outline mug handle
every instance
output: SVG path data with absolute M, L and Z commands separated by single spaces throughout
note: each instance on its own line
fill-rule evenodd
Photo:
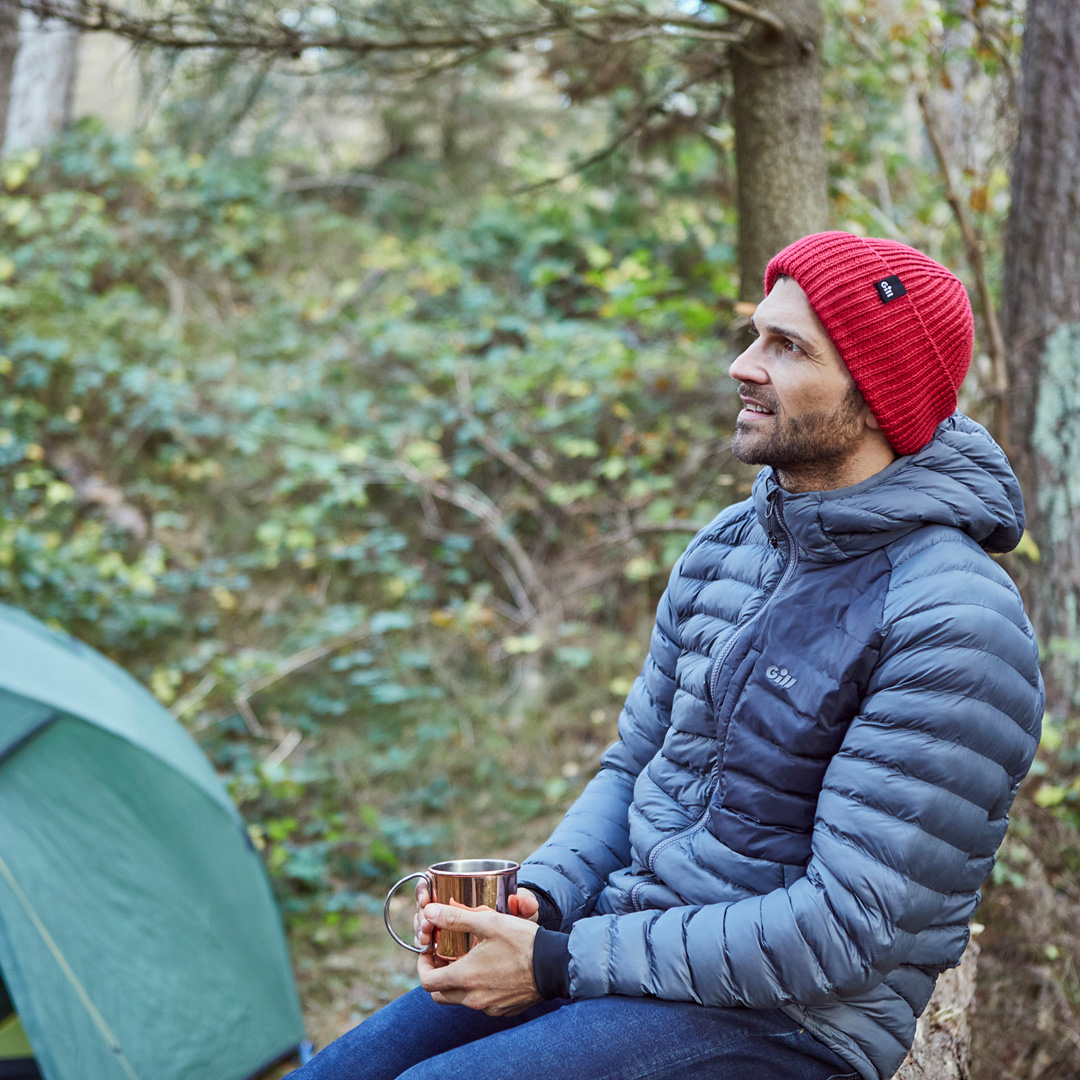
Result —
M 423 878 L 428 886 L 429 893 L 433 892 L 433 883 L 427 871 L 420 871 L 403 877 L 390 888 L 384 903 L 384 923 L 392 938 L 401 946 L 412 952 L 423 955 L 432 952 L 434 948 L 434 941 L 424 948 L 420 948 L 408 943 L 398 936 L 391 924 L 389 910 L 391 902 L 397 890 L 406 883 L 415 879 Z

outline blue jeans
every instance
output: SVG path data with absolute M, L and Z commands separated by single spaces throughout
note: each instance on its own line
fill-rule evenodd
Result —
M 704 1007 L 688 1003 L 612 996 L 578 1001 L 543 1002 L 513 1018 L 493 1018 L 465 1007 L 436 1005 L 420 987 L 394 1001 L 320 1052 L 311 1062 L 289 1075 L 288 1080 L 497 1080 L 515 1076 L 526 1080 L 821 1080 L 858 1080 L 853 1068 L 779 1011 Z

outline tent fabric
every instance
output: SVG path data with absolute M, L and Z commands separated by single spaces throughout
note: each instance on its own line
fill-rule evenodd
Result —
M 151 693 L 119 667 L 77 639 L 50 629 L 30 615 L 5 605 L 0 605 L 0 689 L 56 712 L 71 715 L 120 736 L 169 763 L 172 768 L 188 777 L 238 821 L 239 815 L 201 749 Z
M 98 656 L 33 624 L 33 645 L 0 654 L 0 967 L 44 1078 L 57 1080 L 247 1080 L 261 1064 L 285 1055 L 305 1038 L 280 920 L 264 868 L 233 805 L 197 746 L 150 694 Z M 26 620 L 0 607 L 0 644 L 17 640 Z M 27 665 L 31 656 L 51 667 L 37 672 L 38 698 Z M 82 696 L 77 680 L 87 678 L 93 691 Z M 87 716 L 71 712 L 82 698 Z M 105 716 L 100 711 L 115 707 L 119 720 Z

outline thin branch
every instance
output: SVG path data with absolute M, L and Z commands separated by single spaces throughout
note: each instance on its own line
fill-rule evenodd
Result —
M 662 106 L 654 105 L 641 111 L 637 117 L 604 146 L 574 163 L 570 168 L 559 174 L 531 184 L 517 187 L 511 192 L 516 195 L 528 194 L 560 183 L 572 176 L 584 171 L 612 156 L 618 149 L 645 129 L 653 116 L 663 111 Z
M 297 748 L 303 741 L 301 733 L 295 728 L 286 733 L 278 745 L 265 760 L 264 765 L 272 767 L 281 765 Z
M 486 427 L 476 416 L 471 404 L 471 386 L 467 372 L 463 365 L 459 365 L 455 373 L 459 409 L 466 418 L 477 423 L 479 430 L 478 440 L 484 448 L 537 490 L 547 500 L 550 496 L 552 483 L 530 464 L 511 450 L 502 446 L 491 436 Z
M 527 593 L 528 606 L 534 611 L 540 610 L 532 597 L 544 597 L 548 608 L 555 606 L 555 599 L 543 581 L 535 565 L 495 504 L 480 490 L 465 481 L 459 481 L 452 487 L 433 477 L 427 475 L 403 458 L 399 458 L 395 464 L 404 477 L 419 488 L 425 489 L 436 497 L 467 511 L 484 523 L 490 534 L 505 550 L 514 569 L 516 577 Z M 507 578 L 507 585 L 518 600 L 518 587 Z
M 233 696 L 233 701 L 252 735 L 263 736 L 267 733 L 249 702 L 253 696 L 296 671 L 337 651 L 344 646 L 366 637 L 368 633 L 367 627 L 363 627 L 334 637 L 318 645 L 301 650 L 278 662 L 272 670 L 239 686 Z
M 677 94 L 683 93 L 702 82 L 713 78 L 723 64 L 719 65 L 684 81 L 676 87 L 665 90 L 662 95 L 641 106 L 635 115 L 609 143 L 574 163 L 570 168 L 562 173 L 512 190 L 515 195 L 527 194 L 560 183 L 570 177 L 586 170 L 611 156 L 622 146 L 644 130 L 655 116 L 669 114 L 663 103 Z
M 382 38 L 352 33 L 306 33 L 276 22 L 262 22 L 212 10 L 201 17 L 170 12 L 159 17 L 132 15 L 118 5 L 99 0 L 84 6 L 65 0 L 0 0 L 0 6 L 29 12 L 42 19 L 54 19 L 88 32 L 109 32 L 138 44 L 148 44 L 175 50 L 208 49 L 257 52 L 294 59 L 315 48 L 364 56 L 409 52 L 487 51 L 501 47 L 512 47 L 569 30 L 591 36 L 609 34 L 621 28 L 650 27 L 658 34 L 732 40 L 731 31 L 711 20 L 673 14 L 666 16 L 643 11 L 611 9 L 576 15 L 560 12 L 558 17 L 531 24 L 504 24 L 487 29 L 475 26 L 448 33 L 445 25 L 404 25 L 399 36 Z M 772 14 L 733 0 L 730 9 L 782 32 L 785 24 Z M 358 16 L 356 21 L 372 23 Z
M 513 596 L 519 610 L 524 618 L 524 623 L 529 625 L 537 616 L 537 612 L 530 598 L 514 568 L 503 556 L 497 552 L 492 555 L 492 560 Z
M 247 699 L 238 692 L 233 696 L 233 701 L 249 732 L 252 736 L 261 738 L 266 736 L 266 731 Z
M 208 674 L 191 690 L 175 701 L 169 710 L 174 717 L 181 718 L 208 695 L 217 686 L 217 677 Z
M 1009 389 L 1005 347 L 982 255 L 982 242 L 966 211 L 954 183 L 942 140 L 932 113 L 926 89 L 919 90 L 918 99 L 931 145 L 946 186 L 946 197 L 958 222 L 969 262 L 974 274 L 989 338 L 989 350 L 994 380 L 993 388 L 995 437 L 1009 455 L 1008 393 Z
M 278 189 L 282 192 L 294 193 L 335 189 L 356 188 L 395 191 L 425 202 L 431 202 L 431 194 L 418 184 L 390 179 L 367 173 L 351 173 L 324 177 L 300 177 L 287 181 Z
M 763 10 L 741 0 L 708 0 L 711 4 L 722 6 L 731 12 L 743 17 L 749 18 L 764 24 L 780 34 L 786 32 L 785 23 L 778 17 L 767 11 Z

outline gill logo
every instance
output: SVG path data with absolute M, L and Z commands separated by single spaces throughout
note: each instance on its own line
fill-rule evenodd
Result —
M 796 678 L 789 673 L 788 669 L 774 665 L 770 665 L 766 671 L 766 677 L 782 688 L 787 688 L 795 684 Z

